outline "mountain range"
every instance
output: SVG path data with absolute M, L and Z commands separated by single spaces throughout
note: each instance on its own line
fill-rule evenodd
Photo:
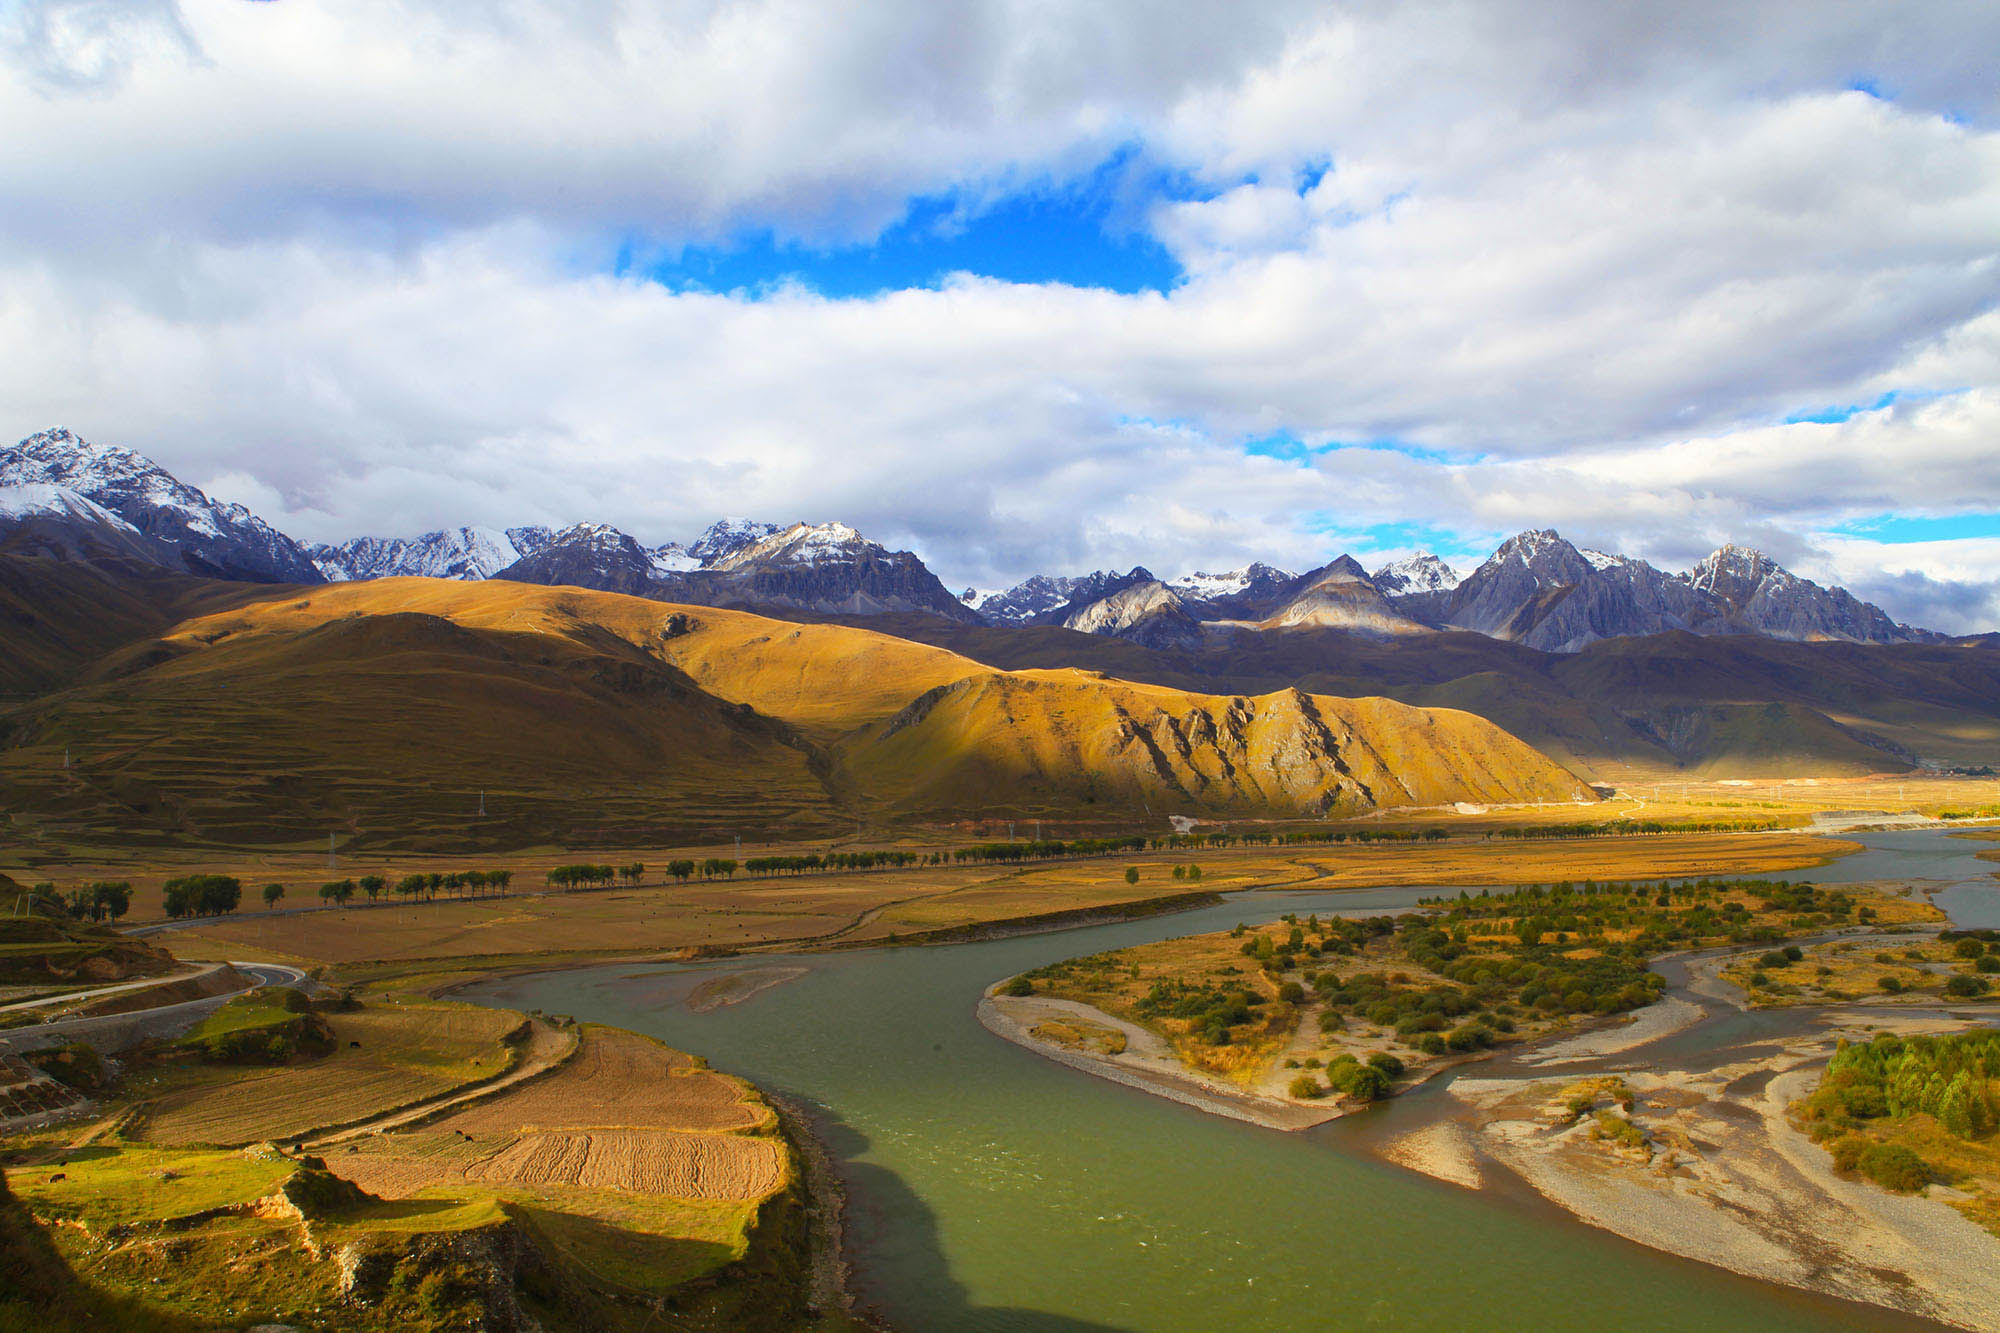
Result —
M 1233 651 L 1265 635 L 1330 630 L 1387 640 L 1466 630 L 1551 653 L 1573 653 L 1602 640 L 1676 632 L 1878 644 L 1937 642 L 1944 636 L 1898 623 L 1878 607 L 1795 575 L 1757 551 L 1727 545 L 1686 573 L 1669 573 L 1639 560 L 1577 547 L 1549 529 L 1521 532 L 1466 576 L 1426 553 L 1369 571 L 1348 555 L 1301 574 L 1257 562 L 1238 570 L 1161 579 L 1144 567 L 1075 575 L 1038 574 L 1004 591 L 954 596 L 914 552 L 889 550 L 842 523 L 775 525 L 734 518 L 719 522 L 691 542 L 648 546 L 608 524 L 580 523 L 564 529 L 463 527 L 406 538 L 364 537 L 325 547 L 297 543 L 238 505 L 218 503 L 130 450 L 90 443 L 58 428 L 0 450 L 0 549 L 140 561 L 210 578 L 304 584 L 414 576 L 575 586 L 672 602 L 825 617 L 929 615 L 964 625 L 1062 628 L 1161 649 Z

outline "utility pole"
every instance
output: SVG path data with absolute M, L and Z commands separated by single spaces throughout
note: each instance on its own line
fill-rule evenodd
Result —
M 66 743 L 64 753 L 63 766 L 66 771 L 71 768 L 71 753 L 69 745 Z
M 482 818 L 486 816 L 486 809 L 483 790 L 480 791 L 479 798 L 479 803 L 478 816 Z
M 336 834 L 329 832 L 329 857 L 328 866 L 330 870 L 336 868 L 335 838 Z

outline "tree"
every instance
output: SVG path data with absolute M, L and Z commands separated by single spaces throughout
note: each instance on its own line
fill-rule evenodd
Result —
M 620 867 L 618 873 L 628 884 L 637 884 L 642 881 L 647 867 L 641 862 L 635 862 Z
M 229 876 L 206 874 L 195 874 L 167 881 L 162 892 L 169 917 L 200 915 L 219 915 L 234 911 L 240 902 L 241 886 L 239 879 Z
M 1127 866 L 1124 872 L 1124 876 L 1125 882 L 1129 885 L 1136 885 L 1139 881 L 1140 875 L 1137 866 Z
M 371 904 L 376 903 L 387 886 L 385 878 L 380 875 L 367 875 L 358 881 L 361 891 L 365 893 Z
M 273 882 L 265 885 L 262 890 L 262 899 L 267 909 L 273 909 L 278 901 L 285 896 L 285 885 Z
M 320 897 L 331 901 L 337 906 L 344 906 L 356 893 L 356 883 L 352 878 L 324 884 L 320 891 Z

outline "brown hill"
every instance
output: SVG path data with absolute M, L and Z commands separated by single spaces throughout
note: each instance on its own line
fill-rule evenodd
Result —
M 1192 691 L 1262 693 L 1288 687 L 1330 695 L 1381 694 L 1413 705 L 1464 709 L 1486 718 L 1588 777 L 1622 772 L 1829 775 L 1900 770 L 1924 760 L 1948 764 L 1991 763 L 2000 751 L 2000 643 L 1909 644 L 1797 643 L 1747 636 L 1705 637 L 1684 633 L 1604 640 L 1571 654 L 1548 653 L 1470 633 L 1444 633 L 1399 641 L 1300 628 L 1281 635 L 1242 636 L 1198 650 L 1165 650 L 1052 628 L 960 628 L 904 616 L 872 622 L 881 629 L 934 642 L 991 665 L 1014 669 L 1074 666 Z
M 232 587 L 227 601 L 152 631 L 134 614 L 106 638 L 122 638 L 60 688 L 0 713 L 0 802 L 28 819 L 75 832 L 262 843 L 310 842 L 334 831 L 383 845 L 484 846 L 826 834 L 862 815 L 1020 814 L 1161 817 L 1174 811 L 1282 815 L 1429 802 L 1569 799 L 1586 794 L 1573 777 L 1490 724 L 1469 715 L 1285 691 L 1250 700 L 1128 684 L 1082 672 L 1008 674 L 939 648 L 847 626 L 791 624 L 739 612 L 537 585 L 400 579 L 299 589 Z M 55 578 L 36 595 L 61 601 L 67 585 Z

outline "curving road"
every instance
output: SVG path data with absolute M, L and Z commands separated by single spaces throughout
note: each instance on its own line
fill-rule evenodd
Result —
M 24 1052 L 81 1040 L 107 1055 L 150 1038 L 178 1035 L 236 996 L 262 985 L 300 985 L 307 980 L 304 970 L 284 965 L 245 961 L 228 963 L 252 983 L 222 994 L 116 1014 L 72 1018 L 0 1031 L 0 1049 Z M 131 987 L 122 985 L 104 989 L 120 992 Z M 164 984 L 156 978 L 151 985 Z

